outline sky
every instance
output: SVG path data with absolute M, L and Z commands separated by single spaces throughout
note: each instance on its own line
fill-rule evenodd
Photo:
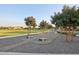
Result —
M 50 23 L 51 18 L 50 17 L 52 14 L 53 16 L 55 12 L 57 12 L 61 11 L 64 5 L 65 4 L 0 4 L 0 26 L 25 26 L 24 19 L 24 18 L 29 16 L 33 16 L 36 20 L 37 25 L 43 20 L 45 20 Z M 71 4 L 70 6 L 72 6 Z M 78 6 L 78 5 L 77 4 L 77 6 Z

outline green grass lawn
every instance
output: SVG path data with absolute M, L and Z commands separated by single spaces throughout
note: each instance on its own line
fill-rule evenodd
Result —
M 5 29 L 7 30 L 0 30 L 0 37 L 5 36 L 13 36 L 23 34 L 28 34 L 29 32 L 34 33 L 46 31 L 48 30 L 41 30 L 35 29 L 30 31 L 28 30 L 24 30 L 20 29 L 16 30 L 11 29 L 13 30 L 9 30 Z

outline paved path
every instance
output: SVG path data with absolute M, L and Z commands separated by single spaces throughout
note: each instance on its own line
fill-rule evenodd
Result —
M 26 36 L 23 36 L 11 38 L 4 39 L 6 38 L 2 39 L 0 39 L 0 51 L 3 52 L 12 52 L 27 53 L 40 53 L 44 54 L 42 53 L 47 54 L 79 54 L 79 37 L 75 37 L 73 42 L 66 42 L 65 40 L 65 36 L 60 34 L 58 34 L 54 32 L 50 32 L 41 34 L 37 35 L 33 35 L 35 36 L 30 39 L 26 39 Z M 46 44 L 42 44 L 34 43 L 38 41 L 38 37 L 39 39 L 40 37 L 42 38 L 46 37 L 44 38 L 49 38 L 47 39 L 52 41 L 51 42 Z

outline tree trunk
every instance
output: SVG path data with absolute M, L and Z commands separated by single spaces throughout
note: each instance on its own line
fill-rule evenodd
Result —
M 69 41 L 67 42 L 73 41 L 73 30 L 74 32 L 73 27 L 69 27 L 68 31 L 67 29 L 68 32 L 66 40 Z
M 66 40 L 67 42 L 71 41 L 71 31 L 70 27 L 67 28 L 66 26 Z
M 31 32 L 31 26 L 29 26 L 28 30 L 27 39 L 28 39 Z
M 65 28 L 66 34 L 66 40 L 68 43 L 68 35 L 67 28 Z
M 71 37 L 71 41 L 73 41 L 74 33 L 74 28 L 72 26 Z
M 71 34 L 72 36 L 71 31 L 71 27 L 69 27 L 69 31 L 68 35 L 69 33 L 69 37 L 68 41 L 71 41 Z

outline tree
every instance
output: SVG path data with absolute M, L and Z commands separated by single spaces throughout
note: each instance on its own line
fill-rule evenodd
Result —
M 62 12 L 55 13 L 55 15 L 53 16 L 51 16 L 52 21 L 50 22 L 56 25 L 57 28 L 58 26 L 58 28 L 62 26 L 65 30 L 67 35 L 66 38 L 67 41 L 72 41 L 73 37 L 73 32 L 76 27 L 79 23 L 78 20 L 79 22 L 79 14 L 78 12 L 77 14 L 78 10 L 75 6 L 71 7 L 65 5 L 62 10 Z M 67 36 L 71 37 L 69 40 Z
M 31 31 L 32 26 L 34 29 L 36 25 L 36 23 L 35 18 L 32 16 L 28 16 L 30 17 L 24 18 L 24 20 L 27 27 L 28 25 L 29 30 L 28 35 Z
M 51 24 L 48 24 L 47 27 L 49 29 L 53 28 Z
M 27 26 L 35 28 L 36 24 L 35 18 L 33 16 L 29 16 L 31 17 L 28 17 L 24 19 L 25 23 Z
M 40 23 L 39 27 L 41 27 L 39 28 L 43 30 L 43 32 L 47 29 L 51 29 L 52 27 L 53 26 L 46 21 L 42 20 Z
M 46 29 L 48 25 L 49 24 L 45 21 L 43 19 L 40 23 L 40 26 L 39 24 L 40 29 Z

